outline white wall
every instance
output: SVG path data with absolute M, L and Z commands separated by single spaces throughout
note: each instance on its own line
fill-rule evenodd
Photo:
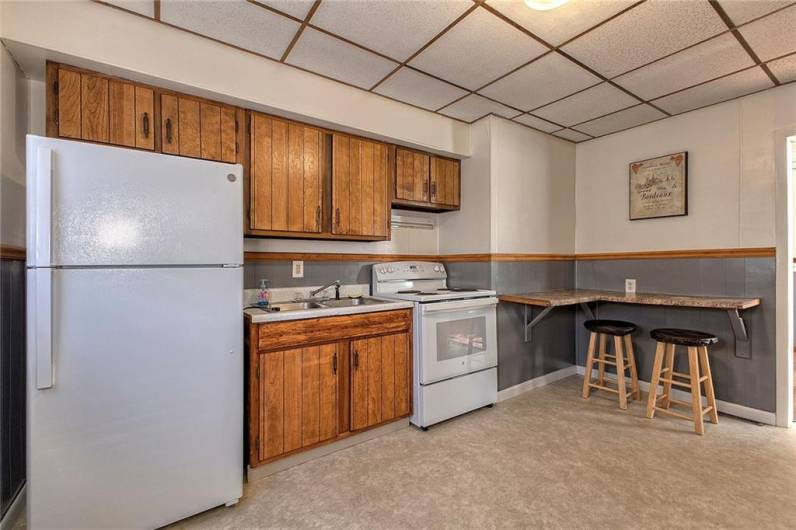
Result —
M 504 119 L 493 117 L 491 129 L 491 253 L 573 253 L 576 215 L 574 199 L 575 193 L 575 144 L 527 128 Z
M 25 136 L 28 126 L 28 85 L 21 72 L 6 49 L 0 45 L 0 244 L 21 248 L 25 248 Z
M 576 145 L 576 251 L 580 253 L 623 251 L 763 247 L 774 246 L 775 149 L 773 132 L 796 123 L 796 85 L 791 84 Z M 628 221 L 628 163 L 683 150 L 687 150 L 689 157 L 689 214 L 683 217 L 633 221 Z
M 461 163 L 461 207 L 460 211 L 439 214 L 439 250 L 441 254 L 488 253 L 491 247 L 491 204 L 490 197 L 491 187 L 490 183 L 491 167 L 491 125 L 493 121 L 489 119 L 482 119 L 473 124 L 470 132 L 472 156 Z
M 471 130 L 472 157 L 462 162 L 462 208 L 459 212 L 440 215 L 440 253 L 573 253 L 575 224 L 574 192 L 575 188 L 575 147 L 572 143 L 546 135 L 498 117 L 491 116 L 478 121 Z

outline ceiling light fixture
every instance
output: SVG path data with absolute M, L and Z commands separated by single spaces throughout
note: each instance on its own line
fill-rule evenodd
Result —
M 540 11 L 546 11 L 554 9 L 560 7 L 569 1 L 567 0 L 524 0 L 525 3 L 529 8 Z

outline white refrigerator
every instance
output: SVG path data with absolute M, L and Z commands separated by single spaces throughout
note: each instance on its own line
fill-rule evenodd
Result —
M 55 139 L 27 136 L 28 463 L 28 527 L 33 528 L 155 528 L 222 504 L 235 503 L 242 495 L 243 463 L 242 166 Z

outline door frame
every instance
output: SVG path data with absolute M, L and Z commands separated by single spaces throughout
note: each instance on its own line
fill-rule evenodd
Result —
M 793 235 L 794 225 L 793 221 L 794 211 L 793 189 L 794 183 L 789 178 L 793 162 L 793 149 L 789 139 L 796 136 L 796 123 L 775 131 L 773 136 L 776 174 L 775 199 L 776 285 L 776 425 L 788 428 L 792 427 L 793 411 L 793 302 L 793 262 L 794 254 Z

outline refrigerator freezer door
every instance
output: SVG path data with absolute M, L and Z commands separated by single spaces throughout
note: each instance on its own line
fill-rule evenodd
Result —
M 242 170 L 240 166 L 65 140 L 38 137 L 30 135 L 27 142 L 29 200 L 28 207 L 29 267 L 77 266 L 241 264 L 243 259 L 242 224 L 243 217 Z
M 69 527 L 76 528 L 158 527 L 238 498 L 242 495 L 243 453 L 243 409 L 242 268 L 76 269 L 28 269 L 28 281 L 36 285 L 36 275 L 52 274 L 52 387 L 43 389 L 28 385 L 28 527 L 33 528 Z M 31 380 L 37 377 L 35 342 L 29 335 L 28 373 Z M 34 299 L 29 299 L 29 315 L 37 311 Z

